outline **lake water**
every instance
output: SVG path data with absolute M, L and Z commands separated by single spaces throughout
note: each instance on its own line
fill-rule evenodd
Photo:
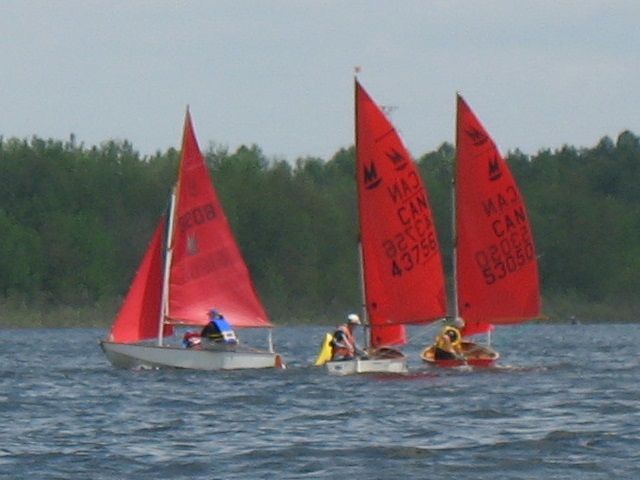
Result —
M 413 479 L 442 478 L 463 479 L 567 479 L 640 478 L 640 325 L 554 325 L 533 323 L 496 329 L 492 344 L 502 355 L 499 368 L 481 371 L 440 370 L 421 365 L 418 350 L 432 338 L 433 331 L 419 343 L 408 346 L 411 373 L 403 376 L 375 376 L 329 377 L 324 370 L 311 367 L 325 329 L 316 327 L 286 327 L 275 330 L 275 344 L 288 363 L 288 369 L 208 373 L 189 371 L 130 371 L 113 369 L 97 345 L 106 329 L 1 330 L 0 397 L 0 479 Z M 265 332 L 257 332 L 262 344 Z

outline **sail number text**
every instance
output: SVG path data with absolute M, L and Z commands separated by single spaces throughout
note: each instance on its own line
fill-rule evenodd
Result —
M 213 220 L 216 216 L 216 212 L 213 204 L 209 203 L 201 206 L 195 207 L 179 217 L 178 222 L 181 231 L 185 231 L 191 228 L 205 223 L 208 221 Z
M 491 285 L 504 278 L 528 264 L 534 259 L 535 253 L 530 232 L 527 226 L 523 225 L 516 231 L 512 231 L 498 239 L 496 243 L 492 244 L 481 250 L 476 251 L 474 256 L 476 263 L 481 270 L 486 284 Z
M 419 265 L 423 264 L 437 251 L 438 245 L 435 233 L 428 218 L 424 217 L 423 219 L 415 220 L 413 225 L 405 227 L 402 231 L 384 241 L 383 246 L 386 257 L 391 260 L 391 267 L 392 275 L 396 276 L 400 275 L 405 271 L 409 271 Z

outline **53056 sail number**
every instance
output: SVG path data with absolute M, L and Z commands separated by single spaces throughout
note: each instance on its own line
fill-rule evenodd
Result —
M 477 265 L 480 269 L 487 285 L 491 285 L 524 267 L 534 259 L 535 253 L 529 229 L 523 225 L 520 229 L 503 236 L 494 243 L 481 250 L 476 251 L 474 257 Z

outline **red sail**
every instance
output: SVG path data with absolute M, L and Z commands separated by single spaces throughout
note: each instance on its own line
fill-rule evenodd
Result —
M 457 96 L 457 143 L 455 180 L 456 184 L 457 256 L 458 302 L 459 315 L 466 321 L 490 322 L 496 324 L 517 323 L 538 317 L 540 313 L 540 301 L 537 262 L 532 232 L 523 198 L 508 166 L 487 132 L 462 98 Z
M 234 327 L 266 327 L 271 326 L 265 311 L 257 296 L 251 277 L 234 238 L 228 221 L 215 191 L 195 136 L 190 116 L 187 111 L 176 195 L 176 205 L 173 231 L 172 260 L 170 276 L 168 316 L 172 322 L 190 324 L 206 324 L 208 310 L 218 309 Z
M 481 334 L 488 334 L 494 330 L 494 325 L 491 323 L 485 321 L 479 320 L 472 321 L 468 319 L 466 319 L 464 326 L 461 331 L 461 334 L 465 337 Z
M 428 323 L 446 314 L 446 298 L 440 250 L 427 194 L 418 170 L 395 130 L 382 111 L 356 80 L 356 144 L 357 150 L 356 169 L 366 308 L 372 325 L 401 325 L 411 323 Z M 381 330 L 380 335 L 373 331 L 372 342 L 379 336 L 385 337 L 385 332 L 398 338 L 398 334 L 388 327 Z M 381 344 L 389 344 L 381 338 Z
M 153 338 L 157 338 L 160 322 L 164 256 L 164 240 L 166 219 L 162 218 L 147 249 L 118 315 L 112 327 L 109 338 L 111 342 L 130 343 Z M 164 326 L 164 336 L 172 335 L 172 326 Z
M 369 345 L 375 348 L 386 346 L 392 346 L 405 345 L 407 342 L 406 330 L 404 325 L 389 324 L 385 324 L 385 319 L 382 317 L 379 318 L 375 315 L 369 315 Z

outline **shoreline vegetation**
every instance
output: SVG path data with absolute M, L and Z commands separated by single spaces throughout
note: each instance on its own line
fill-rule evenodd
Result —
M 108 141 L 90 148 L 71 140 L 0 138 L 0 224 L 3 234 L 0 238 L 0 326 L 49 328 L 62 327 L 110 327 L 161 215 L 165 212 L 168 194 L 174 182 L 180 153 L 175 148 L 142 157 L 129 142 Z M 265 157 L 258 145 L 239 147 L 236 152 L 212 143 L 205 153 L 208 168 L 259 295 L 274 325 L 334 325 L 361 305 L 355 184 L 355 146 L 341 149 L 330 159 L 300 158 L 292 160 Z M 543 314 L 550 322 L 640 322 L 640 187 L 640 137 L 626 130 L 615 139 L 604 137 L 592 148 L 563 147 L 527 155 L 517 150 L 505 155 L 526 200 L 538 257 Z M 452 284 L 453 248 L 451 183 L 456 146 L 448 143 L 415 159 L 428 190 L 449 292 Z M 500 199 L 506 210 L 497 213 L 496 222 L 511 229 L 518 228 L 508 214 L 508 201 Z M 389 256 L 397 256 L 407 246 L 389 239 Z M 518 248 L 508 253 L 507 269 L 516 262 Z
M 44 304 L 32 305 L 5 299 L 0 301 L 0 328 L 109 328 L 120 307 L 120 299 L 91 305 L 74 306 L 68 305 L 50 305 Z M 573 298 L 568 295 L 551 299 L 545 299 L 542 310 L 545 318 L 534 321 L 557 323 L 635 323 L 640 321 L 640 304 L 626 300 L 603 302 L 591 302 Z M 320 326 L 340 323 L 341 318 L 330 318 L 325 316 L 316 318 L 285 318 L 271 317 L 272 322 L 277 326 Z

